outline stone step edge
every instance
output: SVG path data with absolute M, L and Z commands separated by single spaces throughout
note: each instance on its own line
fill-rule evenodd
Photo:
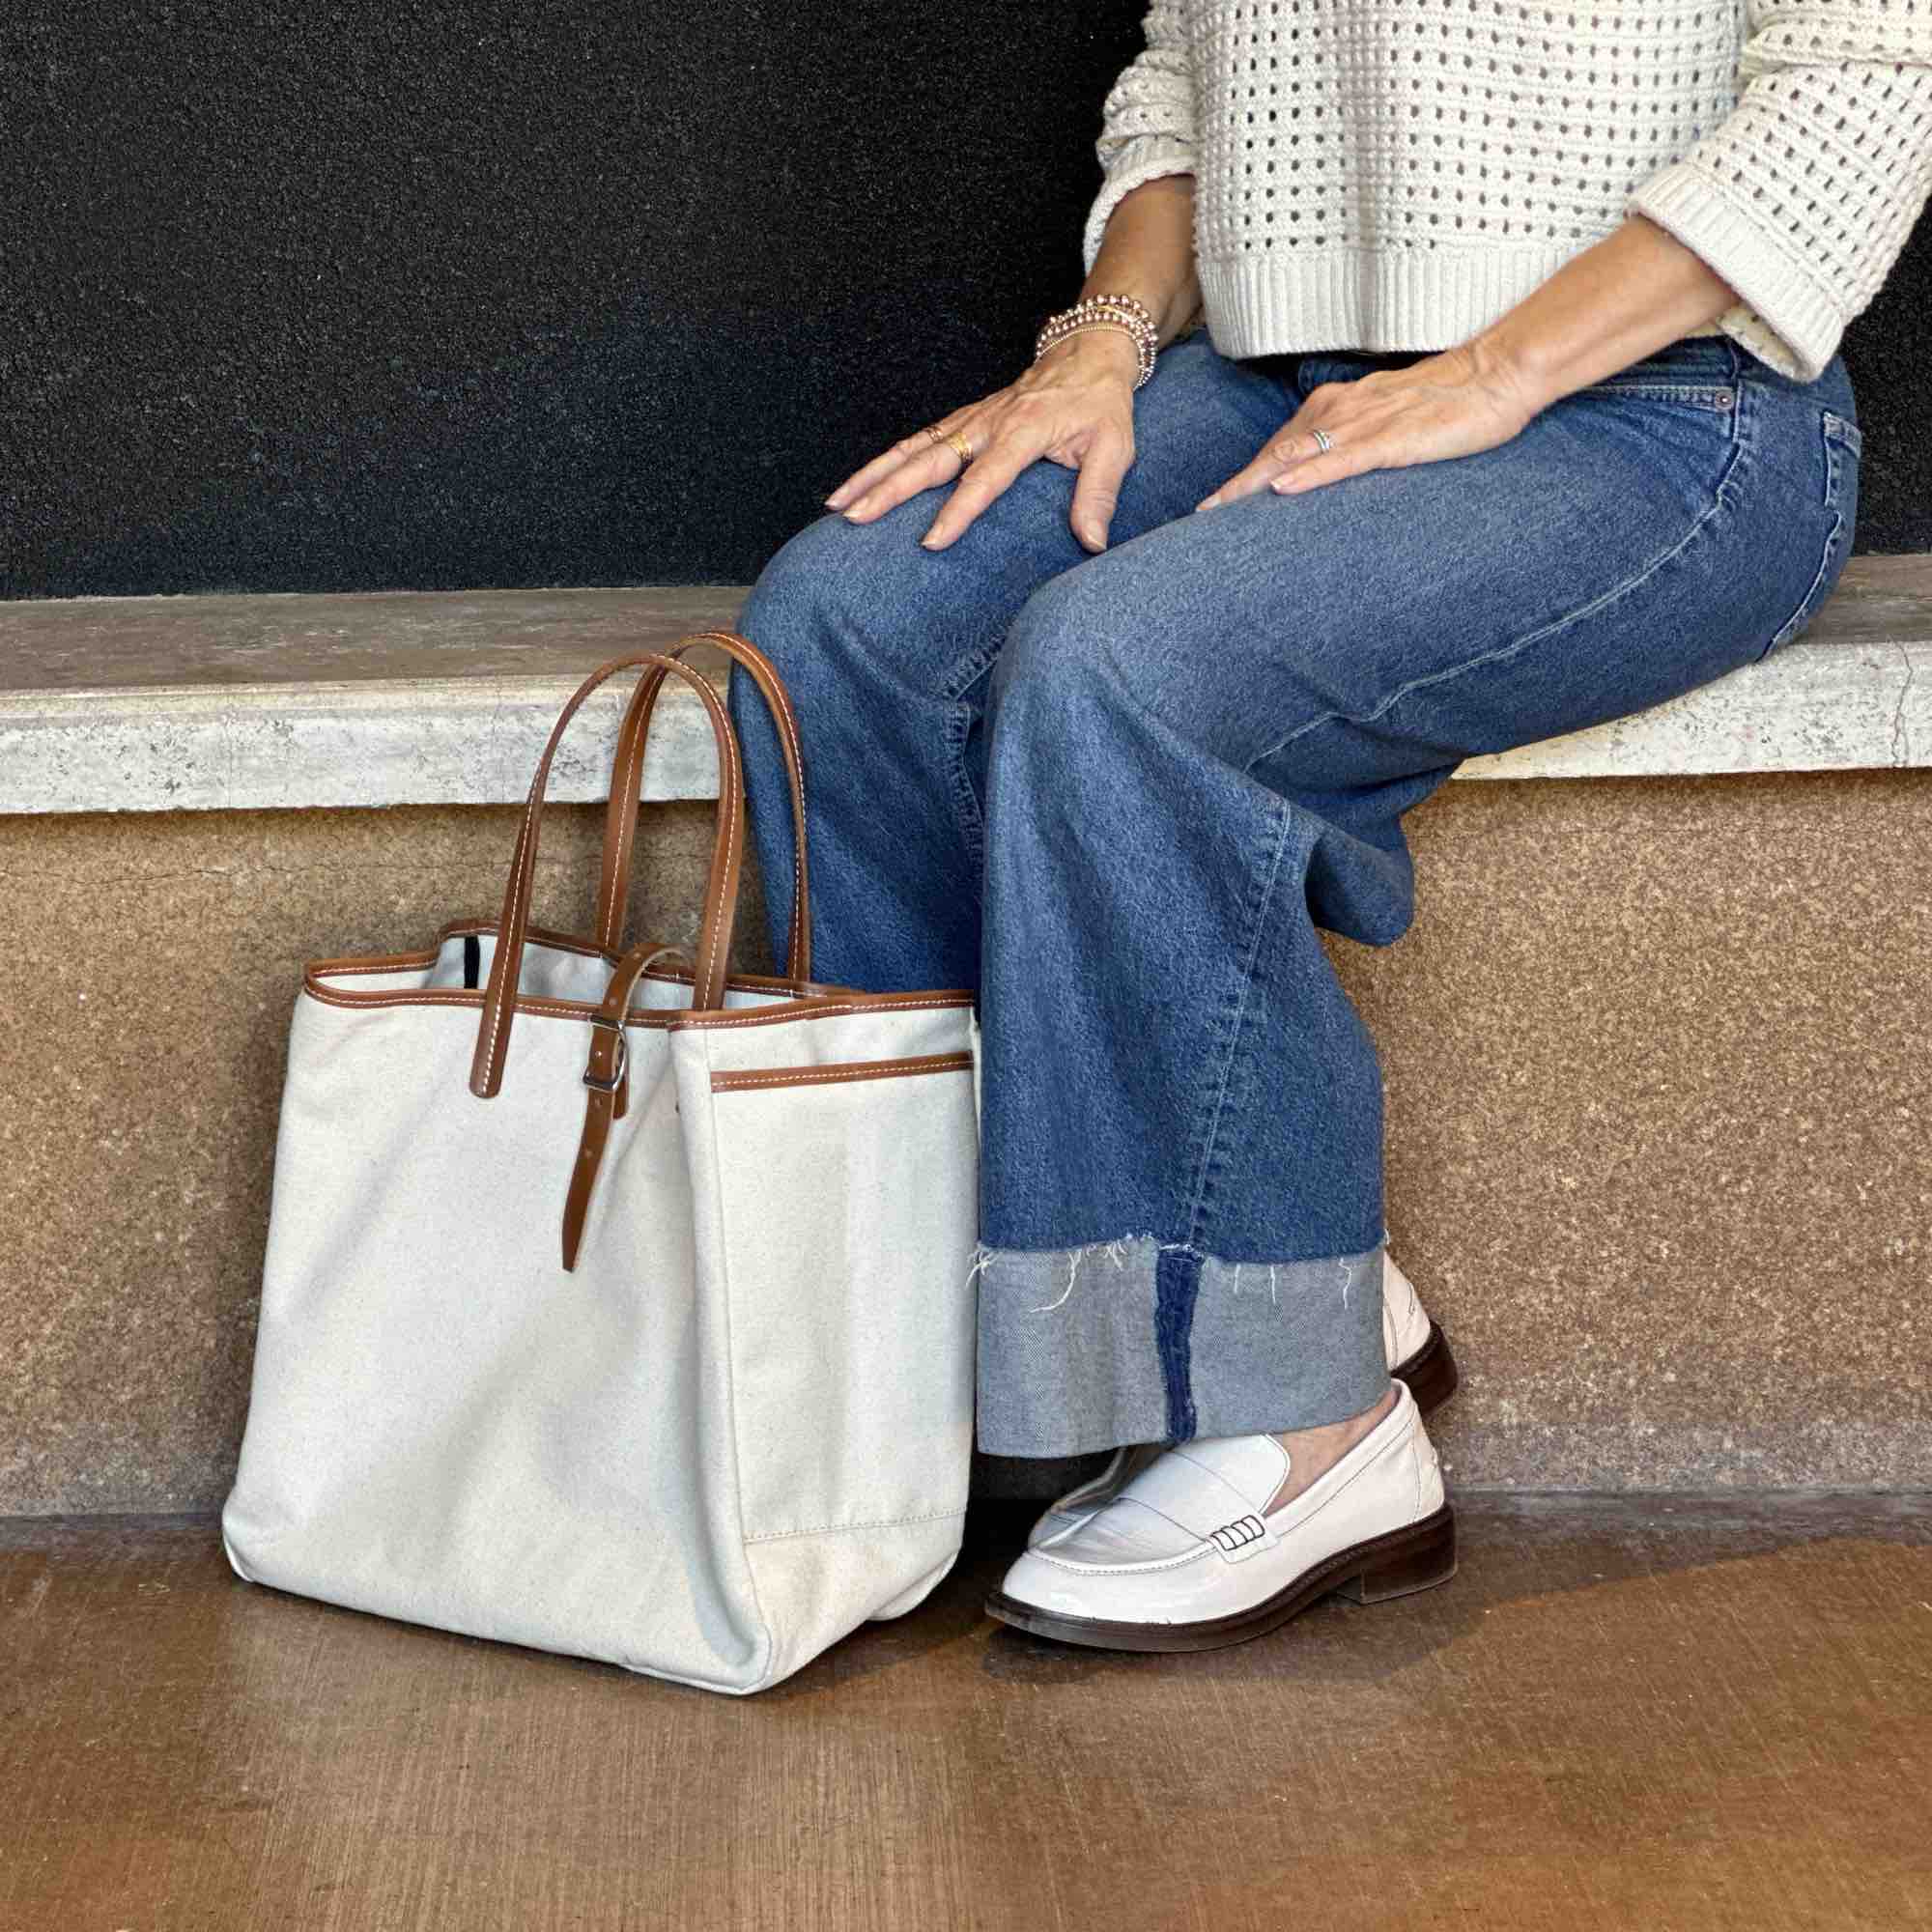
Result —
M 309 646 L 299 635 L 254 653 L 234 643 L 240 603 L 273 610 L 279 623 L 302 598 L 98 600 L 37 607 L 0 604 L 0 652 L 12 689 L 0 689 L 0 814 L 520 803 L 557 711 L 585 669 L 614 655 L 732 621 L 746 593 L 739 585 L 531 592 L 388 593 L 312 601 L 366 621 L 356 676 L 288 675 Z M 1932 767 L 1932 558 L 1853 558 L 1838 591 L 1807 634 L 1772 657 L 1654 709 L 1559 738 L 1464 761 L 1455 776 L 1467 780 L 1687 776 Z M 52 654 L 61 681 L 32 688 L 34 638 L 117 624 L 124 652 L 146 615 L 132 606 L 163 606 L 173 647 L 219 618 L 223 658 L 183 663 L 176 681 L 116 681 L 111 649 L 98 689 L 77 681 L 71 639 Z M 670 693 L 646 755 L 642 797 L 654 801 L 716 796 L 715 751 L 696 697 L 681 688 Z M 623 692 L 595 696 L 559 752 L 551 796 L 568 803 L 603 798 Z M 390 621 L 398 624 L 397 659 L 417 668 L 402 678 L 377 673 Z M 272 654 L 276 677 L 217 681 Z M 443 668 L 468 655 L 492 667 L 459 677 Z

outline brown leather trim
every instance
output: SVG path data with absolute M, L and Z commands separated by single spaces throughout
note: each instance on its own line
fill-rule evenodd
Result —
M 674 1023 L 679 1028 L 705 1029 L 772 1024 L 849 1014 L 932 1009 L 970 1008 L 974 1000 L 970 990 L 842 996 L 820 1003 L 804 1001 L 778 1004 L 767 1008 L 738 1010 L 679 1010 Z
M 302 992 L 316 1002 L 354 1010 L 405 1006 L 464 1009 L 473 1012 L 481 1010 L 484 996 L 481 990 L 443 988 L 382 992 L 357 992 L 328 987 L 305 979 Z M 522 997 L 515 1002 L 516 1012 L 587 1021 L 599 1009 L 589 1002 Z M 652 1014 L 639 1011 L 628 1015 L 627 1024 L 668 1027 L 673 1014 Z
M 793 999 L 864 999 L 869 997 L 860 988 L 808 980 L 802 980 L 771 976 L 745 973 L 727 976 L 726 985 L 744 990 L 788 993 Z M 641 977 L 670 983 L 693 984 L 693 975 L 689 969 L 653 968 Z
M 971 1070 L 973 1058 L 967 1051 L 946 1054 L 816 1065 L 803 1065 L 740 1072 L 713 1072 L 710 1084 L 713 1093 L 837 1084 Z
M 604 957 L 608 963 L 616 964 L 616 955 L 605 952 L 592 939 L 531 923 L 526 928 L 527 939 L 559 951 L 565 951 L 588 957 Z M 453 919 L 440 928 L 438 936 L 439 948 L 452 938 L 477 936 L 497 937 L 497 922 L 495 917 Z
M 624 1024 L 663 1029 L 781 1023 L 858 1013 L 971 1007 L 971 991 L 875 994 L 850 993 L 840 988 L 829 997 L 810 994 L 758 1009 L 697 1012 L 692 1009 L 628 1010 Z M 301 991 L 321 1003 L 351 1009 L 407 1006 L 480 1009 L 485 995 L 480 989 L 432 988 L 358 991 L 321 984 L 321 976 L 419 969 L 435 964 L 435 952 L 310 962 Z M 601 1009 L 595 1002 L 521 995 L 514 1004 L 517 1012 L 586 1021 Z M 788 981 L 755 981 L 748 975 L 742 983 L 748 991 L 788 986 Z M 689 976 L 654 970 L 642 977 L 689 982 Z
M 444 944 L 455 938 L 497 936 L 496 918 L 471 917 L 452 920 L 440 929 L 436 948 L 392 955 L 352 955 L 305 962 L 305 974 L 355 975 L 433 968 Z M 732 972 L 726 977 L 727 987 L 743 991 L 780 991 L 798 999 L 873 999 L 857 987 L 747 972 Z M 614 968 L 619 956 L 607 952 L 586 937 L 532 924 L 527 929 L 527 938 L 555 950 L 573 952 L 585 957 L 601 957 Z M 639 977 L 667 983 L 694 984 L 693 970 L 653 966 Z
M 370 974 L 429 969 L 435 965 L 440 952 L 440 948 L 432 951 L 391 955 L 363 955 L 309 962 L 305 969 L 307 975 L 325 972 L 335 974 Z

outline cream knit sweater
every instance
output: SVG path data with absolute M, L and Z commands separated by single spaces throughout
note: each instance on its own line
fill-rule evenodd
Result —
M 1813 381 L 1886 278 L 1932 188 L 1932 0 L 1156 0 L 1146 15 L 1146 48 L 1108 93 L 1097 149 L 1105 178 L 1084 230 L 1085 264 L 1091 271 L 1108 217 L 1122 195 L 1157 175 L 1195 176 L 1195 242 L 1204 313 L 1214 346 L 1230 356 L 1314 349 L 1429 350 L 1451 347 L 1483 328 L 1634 210 L 1697 252 L 1742 299 L 1698 334 L 1726 333 L 1783 375 Z

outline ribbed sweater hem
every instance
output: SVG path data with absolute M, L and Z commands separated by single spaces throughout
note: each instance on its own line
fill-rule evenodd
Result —
M 1540 286 L 1587 242 L 1512 250 L 1435 248 L 1407 251 L 1332 248 L 1259 253 L 1235 260 L 1203 262 L 1199 268 L 1206 320 L 1216 350 L 1232 357 L 1323 350 L 1433 351 L 1457 346 L 1488 327 Z M 1689 332 L 1701 335 L 1725 332 L 1716 322 Z

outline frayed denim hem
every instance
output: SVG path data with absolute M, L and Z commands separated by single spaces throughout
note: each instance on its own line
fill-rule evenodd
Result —
M 1382 1242 L 1352 1255 L 1288 1262 L 1232 1262 L 1148 1234 L 1057 1250 L 979 1249 L 973 1270 L 979 1285 L 978 1440 L 986 1454 L 1037 1458 L 1076 1455 L 1122 1445 L 1308 1428 L 1341 1420 L 1372 1406 L 1388 1385 L 1381 1288 Z

